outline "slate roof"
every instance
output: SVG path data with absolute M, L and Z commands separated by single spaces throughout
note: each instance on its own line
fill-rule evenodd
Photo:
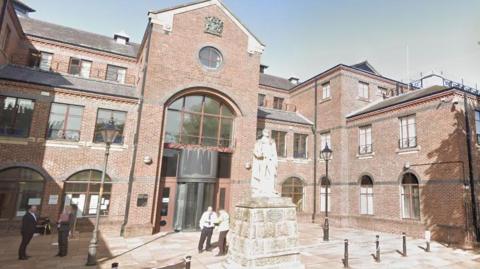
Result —
M 347 118 L 350 118 L 379 110 L 393 106 L 404 103 L 435 94 L 448 90 L 453 89 L 448 87 L 440 86 L 434 86 L 426 88 L 415 90 L 404 94 L 386 99 L 379 102 L 373 103 L 359 110 L 347 115 Z
M 271 75 L 263 73 L 260 73 L 260 79 L 259 84 L 262 85 L 271 87 L 288 91 L 289 90 L 291 89 L 296 85 L 292 83 L 287 79 Z
M 370 73 L 377 75 L 380 75 L 380 73 L 376 71 L 370 63 L 366 60 L 364 61 L 350 66 L 350 67 L 364 71 Z
M 10 80 L 10 81 L 30 83 L 45 86 L 61 88 L 86 92 L 103 94 L 129 98 L 139 98 L 135 87 L 127 85 L 109 82 L 83 78 L 51 72 L 37 70 L 27 67 L 8 65 L 4 65 L 0 67 L 0 79 Z
M 313 125 L 313 123 L 305 117 L 299 113 L 298 112 L 294 112 L 274 109 L 263 107 L 259 107 L 257 113 L 257 117 L 260 118 L 272 120 L 282 121 L 287 122 L 308 125 Z
M 130 57 L 136 57 L 139 49 L 139 44 L 130 42 L 125 45 L 117 43 L 112 37 L 105 36 L 68 27 L 26 17 L 19 17 L 19 20 L 22 26 L 24 33 L 27 35 L 53 40 L 69 44 L 77 45 L 102 51 Z

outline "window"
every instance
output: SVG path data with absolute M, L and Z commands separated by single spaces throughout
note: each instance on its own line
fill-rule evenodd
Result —
M 201 49 L 199 53 L 199 59 L 202 65 L 207 68 L 212 69 L 217 69 L 221 66 L 223 59 L 222 55 L 219 50 L 213 47 L 209 46 Z
M 11 33 L 11 30 L 9 26 L 7 24 L 6 29 L 6 31 L 4 37 L 1 41 L 1 42 L 0 46 L 2 50 L 6 50 L 8 45 Z
M 359 153 L 360 155 L 364 154 L 368 154 L 372 153 L 373 149 L 372 144 L 372 130 L 371 126 L 364 126 L 359 128 Z
M 77 75 L 85 78 L 89 78 L 90 77 L 90 73 L 92 62 L 90 61 L 84 60 L 77 58 L 73 58 L 73 56 L 70 60 L 69 73 L 73 75 Z
M 107 67 L 106 80 L 113 81 L 124 84 L 125 82 L 127 68 L 111 65 L 107 65 Z
M 189 95 L 178 99 L 171 104 L 168 109 L 165 139 L 165 143 L 174 143 L 189 144 L 218 147 L 231 147 L 233 132 L 234 113 L 226 104 L 208 96 L 200 95 Z
M 177 166 L 178 162 L 179 152 L 178 150 L 165 148 L 163 152 L 161 175 L 163 177 L 176 177 L 177 173 Z
M 33 100 L 10 97 L 0 96 L 0 136 L 27 137 L 29 136 L 29 130 L 31 125 L 34 106 L 34 102 Z
M 329 148 L 332 149 L 331 138 L 331 136 L 330 132 L 326 132 L 328 133 L 324 133 L 320 134 L 320 151 L 321 151 L 328 145 Z M 319 155 L 321 156 L 321 154 Z M 319 157 L 321 158 L 323 157 Z
M 475 113 L 475 120 L 476 132 L 476 136 L 477 144 L 479 144 L 480 146 L 480 111 L 476 110 Z
M 258 106 L 263 107 L 261 106 L 265 106 L 265 96 L 266 98 L 265 94 L 259 94 L 258 97 Z
M 359 82 L 358 85 L 358 96 L 363 99 L 369 99 L 369 84 L 364 82 Z
M 77 217 L 90 216 L 97 214 L 97 206 L 100 199 L 100 215 L 108 215 L 110 203 L 111 192 L 112 186 L 110 177 L 105 174 L 105 182 L 102 196 L 99 200 L 99 194 L 102 172 L 95 170 L 86 170 L 77 173 L 68 178 L 65 185 L 64 205 L 76 205 L 78 208 L 77 213 Z
M 293 200 L 292 201 L 296 206 L 297 212 L 301 212 L 303 209 L 303 204 L 304 198 L 303 200 L 304 192 L 304 185 L 302 180 L 298 178 L 294 177 L 290 177 L 283 182 L 282 187 L 281 196 L 284 197 L 289 197 Z
M 284 98 L 276 97 L 274 97 L 274 101 L 273 106 L 274 109 L 282 109 L 283 107 Z
M 365 175 L 361 177 L 360 188 L 360 213 L 364 215 L 373 215 L 373 181 L 370 176 Z
M 232 155 L 231 153 L 230 153 L 218 153 L 218 168 L 217 166 L 218 171 L 217 174 L 218 178 L 231 178 Z
M 326 99 L 331 97 L 330 87 L 330 83 L 329 82 L 322 84 L 322 99 Z
M 124 130 L 126 118 L 126 112 L 118 111 L 107 109 L 98 109 L 97 118 L 95 127 L 94 140 L 95 143 L 100 143 L 104 142 L 101 133 L 101 129 L 112 120 L 114 121 L 116 127 L 119 131 L 119 133 L 113 142 L 113 144 L 123 144 L 124 140 Z
M 403 218 L 414 219 L 420 219 L 420 208 L 419 189 L 419 185 L 417 177 L 411 173 L 404 173 L 402 180 L 401 192 L 402 212 Z
M 9 219 L 23 216 L 27 211 L 28 205 L 41 205 L 43 195 L 44 183 L 44 177 L 39 173 L 29 168 L 17 167 L 10 168 L 0 171 L 0 219 Z
M 416 122 L 415 115 L 412 115 L 408 116 L 399 118 L 400 126 L 400 133 L 399 146 L 401 149 L 406 148 L 413 148 L 417 146 L 416 129 Z
M 38 68 L 45 71 L 50 71 L 52 62 L 53 54 L 51 53 L 41 51 L 31 50 L 30 53 L 30 62 L 29 64 L 31 67 Z
M 328 212 L 331 212 L 331 188 L 330 179 L 329 181 L 326 177 L 322 177 L 321 181 L 320 192 L 320 210 L 321 212 L 325 212 L 326 206 L 326 202 L 329 202 L 328 203 Z M 328 190 L 328 196 L 327 193 L 327 188 Z M 326 200 L 327 197 L 327 201 Z
M 81 122 L 82 124 L 83 107 L 74 105 L 62 104 L 56 103 L 52 103 L 50 112 L 49 123 L 47 133 L 47 138 L 50 139 L 58 140 L 79 141 L 80 136 Z
M 308 135 L 304 134 L 299 134 L 295 133 L 294 136 L 294 158 L 305 159 L 307 158 L 307 139 Z
M 277 152 L 277 156 L 282 157 L 286 157 L 286 135 L 287 133 L 282 131 L 278 131 L 272 130 L 271 132 L 271 136 L 274 141 L 275 141 L 276 145 Z
M 377 87 L 377 95 L 379 96 L 383 96 L 387 95 L 388 90 L 386 88 L 382 87 L 378 86 L 380 87 Z

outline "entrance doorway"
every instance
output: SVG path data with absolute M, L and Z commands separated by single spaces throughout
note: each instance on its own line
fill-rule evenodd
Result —
M 210 206 L 214 206 L 215 190 L 215 183 L 197 182 L 184 183 L 178 183 L 177 187 L 175 220 L 174 221 L 174 229 L 178 231 L 185 230 L 195 230 L 199 228 L 199 221 L 203 212 Z

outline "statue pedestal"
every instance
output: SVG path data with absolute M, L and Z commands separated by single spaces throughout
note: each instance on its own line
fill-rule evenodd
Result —
M 296 216 L 296 209 L 290 198 L 275 197 L 271 198 L 263 197 L 252 198 L 247 202 L 237 205 L 235 209 L 234 218 L 231 228 L 231 234 L 227 259 L 223 265 L 224 268 L 233 269 L 244 269 L 248 268 L 267 269 L 302 269 L 306 267 L 300 262 L 300 255 L 297 249 L 298 243 L 298 230 Z

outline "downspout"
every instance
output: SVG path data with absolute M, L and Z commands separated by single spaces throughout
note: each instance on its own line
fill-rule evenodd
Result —
M 312 223 L 315 223 L 316 212 L 317 200 L 317 111 L 318 103 L 317 80 L 315 80 L 314 93 L 314 124 L 312 128 L 313 134 L 314 145 L 313 160 L 314 158 L 313 165 L 313 204 Z
M 469 119 L 468 115 L 467 94 L 463 88 L 464 94 L 464 103 L 465 123 L 466 135 L 467 157 L 468 161 L 469 181 L 471 198 L 472 208 L 472 217 L 473 225 L 475 232 L 476 241 L 480 243 L 480 231 L 478 227 L 477 210 L 477 201 L 475 189 L 475 184 L 473 172 L 473 164 L 471 146 L 471 132 Z
M 126 205 L 124 217 L 124 221 L 121 227 L 120 236 L 124 236 L 126 226 L 128 222 L 131 201 L 131 197 L 133 185 L 137 154 L 138 149 L 139 133 L 142 114 L 144 99 L 144 95 L 146 79 L 147 76 L 148 62 L 150 47 L 151 36 L 152 24 L 150 20 L 147 33 L 148 37 L 146 48 L 146 54 L 143 66 L 143 72 L 142 85 L 140 93 L 138 108 L 137 116 L 137 120 L 134 138 L 133 147 L 132 157 L 130 167 L 128 186 L 126 201 Z

